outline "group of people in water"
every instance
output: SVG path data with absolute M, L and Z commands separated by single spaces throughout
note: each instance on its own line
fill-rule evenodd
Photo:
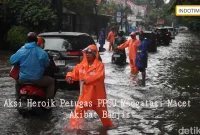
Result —
M 116 49 L 123 50 L 125 54 L 125 50 L 124 49 L 128 47 L 129 53 L 129 62 L 130 66 L 131 74 L 136 74 L 139 72 L 143 73 L 142 74 L 142 84 L 145 85 L 145 80 L 147 64 L 147 60 L 148 56 L 147 52 L 148 44 L 149 41 L 144 37 L 143 31 L 137 32 L 131 32 L 130 35 L 131 38 L 129 40 L 125 40 L 124 34 L 123 31 L 120 31 L 116 34 L 114 30 L 114 28 L 113 27 L 109 33 L 108 32 L 107 40 L 109 43 L 109 47 L 108 51 L 113 51 Z M 136 34 L 139 35 L 139 39 L 136 38 Z M 117 40 L 120 39 L 120 41 Z
M 78 99 L 78 102 L 92 102 L 92 106 L 81 106 L 77 105 L 74 112 L 73 116 L 70 120 L 70 128 L 76 128 L 82 125 L 84 117 L 82 117 L 87 110 L 92 110 L 96 111 L 103 125 L 107 127 L 113 127 L 114 125 L 110 118 L 106 117 L 107 118 L 103 117 L 103 112 L 108 112 L 107 108 L 108 107 L 104 104 L 99 105 L 98 102 L 99 99 L 105 99 L 106 101 L 106 93 L 104 81 L 105 77 L 105 73 L 104 64 L 100 61 L 98 59 L 99 55 L 99 51 L 95 45 L 90 45 L 85 49 L 83 51 L 83 58 L 82 62 L 75 67 L 72 72 L 68 72 L 66 76 L 66 79 L 68 83 L 72 83 L 74 79 L 75 80 L 80 80 L 83 84 L 82 91 Z M 140 37 L 140 39 L 136 39 L 136 34 L 137 33 L 133 32 L 130 34 L 131 38 L 132 39 L 127 40 L 127 41 L 122 38 L 124 42 L 115 48 L 123 50 L 127 47 L 129 48 L 129 58 L 130 64 L 131 74 L 137 74 L 139 71 L 142 72 L 142 78 L 144 82 L 145 80 L 145 70 L 147 66 L 147 49 L 148 41 L 144 39 L 143 33 L 141 32 L 139 33 Z M 116 38 L 114 31 L 112 31 L 113 29 L 109 32 L 107 39 L 109 42 L 109 51 L 114 50 L 114 41 Z M 100 48 L 103 47 L 102 39 L 98 42 L 100 43 Z M 119 36 L 123 36 L 123 32 L 119 32 Z M 79 117 L 74 117 L 77 116 Z
M 68 83 L 73 83 L 73 81 L 80 81 L 80 85 L 82 90 L 78 98 L 78 103 L 75 108 L 73 116 L 69 119 L 70 123 L 69 126 L 65 127 L 65 131 L 72 128 L 79 128 L 83 123 L 84 119 L 84 115 L 87 110 L 92 110 L 96 111 L 103 125 L 107 127 L 113 127 L 114 125 L 111 119 L 107 117 L 103 117 L 103 112 L 108 112 L 107 105 L 105 104 L 98 104 L 98 99 L 106 100 L 106 93 L 104 81 L 105 77 L 105 71 L 104 64 L 99 59 L 99 51 L 96 45 L 92 44 L 83 50 L 83 59 L 80 63 L 76 65 L 72 72 L 66 73 L 66 78 L 65 78 Z M 44 75 L 45 69 L 49 67 L 50 61 L 48 54 L 43 50 L 44 40 L 38 37 L 34 32 L 30 32 L 27 36 L 28 43 L 27 43 L 14 54 L 10 57 L 10 63 L 13 65 L 19 65 L 20 69 L 19 77 L 17 82 L 19 83 L 30 82 L 38 85 L 47 86 L 46 93 L 46 99 L 53 99 L 55 95 L 54 94 L 55 85 L 53 77 L 46 76 Z M 138 71 L 142 72 L 144 79 L 145 77 L 145 70 L 147 66 L 147 41 L 143 37 L 141 32 L 139 41 L 136 37 L 136 33 L 134 32 L 130 33 L 131 38 L 115 48 L 123 50 L 127 47 L 129 48 L 129 58 L 131 73 L 137 75 Z M 109 42 L 109 51 L 114 50 L 114 46 L 113 42 L 115 38 L 115 33 L 111 30 L 108 35 L 107 39 Z M 85 104 L 80 106 L 79 103 L 83 103 L 87 103 Z M 16 93 L 19 93 L 19 89 L 17 89 Z M 122 34 L 118 36 L 123 36 Z M 90 106 L 87 105 L 90 103 Z

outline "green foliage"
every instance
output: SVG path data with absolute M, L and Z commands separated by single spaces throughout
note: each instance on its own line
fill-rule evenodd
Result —
M 173 2 L 171 2 L 171 5 L 169 9 L 168 10 L 169 13 L 171 13 L 175 11 L 176 4 L 177 5 L 200 5 L 200 1 L 198 0 L 173 0 Z
M 164 3 L 164 0 L 132 0 L 132 2 L 133 2 L 137 5 L 147 5 L 151 7 L 152 8 L 157 8 L 161 7 Z
M 146 0 L 132 0 L 132 2 L 133 2 L 137 5 L 147 5 L 148 3 L 148 1 Z
M 164 13 L 163 9 L 154 8 L 156 9 L 152 9 L 150 12 L 149 16 L 151 20 L 151 21 L 156 22 L 157 20 L 157 18 L 164 18 Z
M 76 14 L 80 14 L 82 15 L 87 14 L 91 14 L 95 13 L 93 12 L 96 5 L 96 0 L 63 0 L 63 4 L 67 9 L 76 13 Z
M 125 4 L 127 5 L 119 4 L 115 3 L 115 1 L 111 1 L 108 3 L 103 3 L 99 5 L 99 14 L 109 15 L 113 16 L 111 22 L 113 24 L 117 24 L 116 20 L 116 16 L 117 12 L 120 12 L 118 11 L 122 12 L 122 16 L 124 16 L 126 18 L 125 16 L 132 14 L 132 11 L 129 5 Z
M 188 26 L 190 29 L 191 30 L 195 31 L 199 31 L 200 29 L 200 18 L 198 17 L 193 16 L 195 17 L 184 16 L 186 17 L 181 17 L 182 23 L 181 21 L 182 25 Z M 182 1 L 178 0 L 174 0 L 171 4 L 171 5 L 168 9 L 168 13 L 174 13 L 175 11 L 176 4 L 177 5 L 199 5 L 200 3 L 200 1 L 198 0 L 180 0 Z
M 115 15 L 115 13 L 119 10 L 120 10 L 119 4 L 118 6 L 114 1 L 111 1 L 111 2 L 103 4 L 100 4 L 99 7 L 99 14 L 114 15 Z
M 0 18 L 3 18 L 5 22 L 11 23 L 17 25 L 21 25 L 27 27 L 29 27 L 35 30 L 40 29 L 45 29 L 50 23 L 51 25 L 54 20 L 55 22 L 56 17 L 55 13 L 52 11 L 51 7 L 51 3 L 46 0 L 7 0 L 4 5 L 1 5 L 2 9 L 1 8 Z
M 17 49 L 21 47 L 26 41 L 25 39 L 26 37 L 27 32 L 28 34 L 28 29 L 24 28 L 26 27 L 20 26 L 14 26 L 8 31 L 7 36 L 7 40 L 10 45 L 10 48 Z
M 115 3 L 114 1 L 109 1 L 111 2 L 99 5 L 99 14 L 106 14 L 113 15 L 115 16 L 118 11 L 123 11 L 121 12 L 125 15 L 133 14 L 132 13 L 131 9 L 129 5 L 124 5 Z M 112 12 L 112 13 L 110 12 L 111 10 Z

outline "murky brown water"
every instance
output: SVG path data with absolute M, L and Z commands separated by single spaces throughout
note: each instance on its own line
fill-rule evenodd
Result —
M 173 41 L 170 46 L 162 46 L 158 47 L 158 53 L 149 53 L 149 61 L 148 65 L 146 87 L 138 86 L 134 86 L 134 81 L 129 73 L 129 65 L 122 67 L 110 64 L 112 53 L 107 52 L 103 53 L 102 58 L 105 64 L 106 74 L 106 78 L 105 80 L 108 99 L 112 99 L 117 101 L 117 106 L 113 107 L 114 106 L 109 107 L 109 111 L 115 114 L 119 112 L 124 115 L 112 119 L 116 126 L 116 128 L 107 130 L 102 128 L 100 120 L 94 118 L 90 119 L 86 119 L 87 126 L 83 127 L 83 129 L 69 133 L 62 131 L 62 129 L 68 122 L 67 116 L 73 111 L 74 107 L 60 107 L 60 99 L 68 101 L 76 101 L 80 91 L 75 90 L 69 91 L 66 89 L 59 89 L 56 98 L 58 105 L 53 111 L 52 115 L 48 115 L 44 117 L 36 117 L 24 118 L 13 108 L 5 108 L 4 105 L 6 99 L 14 100 L 14 81 L 8 77 L 8 72 L 10 68 L 8 62 L 10 55 L 9 53 L 1 53 L 0 60 L 0 121 L 0 134 L 3 135 L 11 134 L 24 135 L 35 135 L 39 134 L 42 135 L 46 134 L 53 135 L 67 134 L 72 135 L 76 134 L 81 135 L 115 135 L 119 134 L 134 135 L 144 135 L 148 134 L 157 135 L 178 135 L 182 127 L 186 128 L 195 127 L 200 128 L 200 90 L 199 92 L 200 86 L 200 42 L 199 38 L 190 33 L 180 33 Z M 133 104 L 123 104 L 125 100 L 129 103 L 142 102 L 148 101 L 147 105 L 149 105 L 149 101 L 158 102 L 158 107 L 155 106 L 151 107 L 148 106 L 138 107 Z M 168 100 L 173 100 L 180 101 L 185 101 L 189 107 L 176 107 L 168 106 Z M 130 118 L 127 118 L 128 112 Z M 139 74 L 139 79 L 142 79 Z

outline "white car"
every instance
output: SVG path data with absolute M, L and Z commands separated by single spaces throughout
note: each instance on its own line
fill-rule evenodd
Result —
M 175 29 L 174 27 L 165 26 L 164 28 L 167 28 L 171 34 L 171 39 L 175 39 L 175 34 L 176 36 Z

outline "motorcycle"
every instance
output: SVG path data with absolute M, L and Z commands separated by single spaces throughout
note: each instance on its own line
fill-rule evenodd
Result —
M 111 61 L 113 64 L 122 65 L 126 64 L 126 56 L 124 50 L 115 49 L 111 59 Z
M 31 83 L 26 83 L 21 85 L 20 93 L 18 99 L 18 107 L 16 108 L 19 113 L 22 114 L 29 113 L 39 114 L 43 113 L 49 109 L 44 108 L 48 105 L 47 104 L 45 97 L 45 92 L 44 88 L 37 86 Z
M 34 84 L 30 83 L 19 84 L 17 83 L 16 85 L 20 86 L 20 91 L 18 97 L 16 97 L 17 105 L 17 107 L 16 108 L 19 113 L 23 115 L 29 114 L 33 114 L 40 115 L 46 112 L 50 112 L 51 111 L 51 107 L 55 107 L 54 102 L 56 101 L 51 101 L 47 100 L 46 102 L 45 93 L 45 87 L 38 86 Z M 16 80 L 16 81 L 18 80 L 19 70 L 19 66 L 13 66 L 13 67 L 10 72 L 9 76 Z M 56 94 L 56 90 L 57 90 L 55 87 L 55 91 L 54 95 Z M 55 84 L 57 84 L 56 80 L 55 79 Z

